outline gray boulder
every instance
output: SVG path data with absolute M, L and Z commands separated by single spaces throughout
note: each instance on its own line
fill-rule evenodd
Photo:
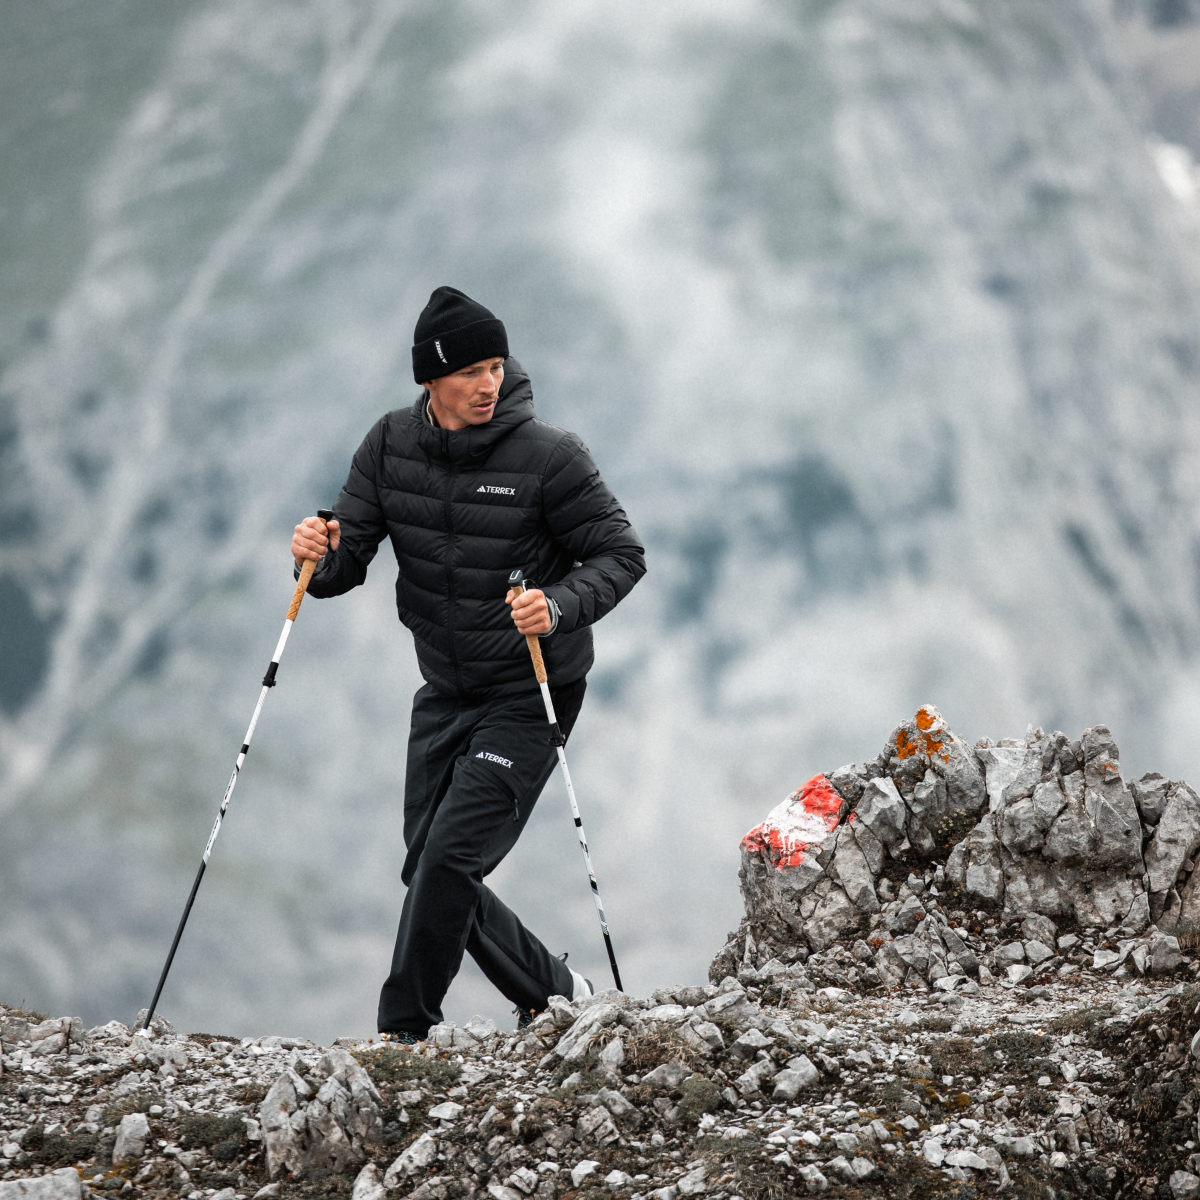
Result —
M 1142 867 L 1142 843 L 1140 818 L 1134 798 L 1121 776 L 1117 746 L 1106 726 L 1097 726 L 1086 731 L 1081 740 L 1084 755 L 1085 809 L 1093 830 L 1097 864 L 1140 871 Z
M 894 781 L 890 778 L 872 779 L 864 789 L 855 809 L 855 814 L 858 824 L 867 829 L 888 853 L 894 855 L 905 840 L 908 811 Z
M 1020 799 L 1031 795 L 1042 774 L 1042 756 L 1040 747 L 1027 741 L 1022 743 L 1002 743 L 996 746 L 986 745 L 978 749 L 977 756 L 984 770 L 989 811 L 997 812 Z

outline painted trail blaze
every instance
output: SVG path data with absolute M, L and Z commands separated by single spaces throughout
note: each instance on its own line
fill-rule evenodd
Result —
M 804 861 L 805 853 L 812 844 L 821 842 L 836 828 L 844 801 L 823 774 L 814 777 L 793 793 L 770 813 L 764 822 L 747 833 L 742 840 L 741 848 L 747 851 L 764 853 L 778 870 L 796 866 Z

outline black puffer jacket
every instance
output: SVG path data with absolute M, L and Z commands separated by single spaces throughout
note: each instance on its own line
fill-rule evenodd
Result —
M 619 503 L 606 486 L 580 438 L 534 417 L 531 383 L 518 363 L 509 357 L 495 414 L 488 423 L 453 432 L 432 426 L 426 414 L 427 397 L 382 417 L 360 445 L 334 509 L 342 530 L 339 550 L 323 560 L 308 589 L 314 597 L 338 595 L 361 583 L 383 537 L 390 538 L 399 568 L 395 589 L 400 620 L 413 633 L 421 673 L 438 691 L 453 695 L 476 695 L 537 687 L 524 638 L 516 630 L 504 599 L 510 572 L 517 567 L 561 607 L 556 632 L 540 641 L 552 685 L 582 679 L 594 661 L 590 625 L 609 612 L 645 572 L 644 549 Z

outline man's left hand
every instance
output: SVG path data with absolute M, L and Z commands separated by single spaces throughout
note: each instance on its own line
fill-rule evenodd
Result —
M 511 605 L 513 619 L 518 631 L 524 635 L 541 635 L 549 633 L 554 626 L 548 603 L 544 593 L 539 589 L 528 589 L 519 594 L 510 588 L 506 596 L 506 603 Z

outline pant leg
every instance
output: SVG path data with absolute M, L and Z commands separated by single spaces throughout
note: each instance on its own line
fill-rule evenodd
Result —
M 550 953 L 544 945 L 490 889 L 481 887 L 479 907 L 465 947 L 483 973 L 501 993 L 518 1007 L 527 1010 L 542 1010 L 551 995 L 571 995 L 573 988 L 571 973 L 561 958 Z M 582 680 L 561 689 L 554 689 L 553 704 L 559 727 L 565 739 L 573 727 L 582 704 L 586 683 Z M 549 774 L 557 768 L 556 752 L 548 772 L 518 802 L 524 811 L 522 826 L 531 813 Z
M 405 802 L 405 836 L 409 848 L 402 878 L 408 884 L 390 973 L 380 995 L 379 1029 L 422 1033 L 442 1018 L 441 1004 L 477 921 L 484 890 L 482 880 L 512 848 L 532 811 L 538 793 L 556 762 L 539 693 L 533 692 L 485 704 L 467 705 L 419 693 L 414 708 Z M 541 974 L 552 957 L 505 908 L 500 919 L 506 950 L 522 959 L 529 954 L 533 974 Z M 555 959 L 545 986 L 560 991 L 564 966 Z
M 573 982 L 569 970 L 561 958 L 551 954 L 542 942 L 528 930 L 515 914 L 486 885 L 481 889 L 480 904 L 466 943 L 466 949 L 483 973 L 502 995 L 524 1011 L 539 1011 L 544 1009 L 550 995 L 572 995 Z

